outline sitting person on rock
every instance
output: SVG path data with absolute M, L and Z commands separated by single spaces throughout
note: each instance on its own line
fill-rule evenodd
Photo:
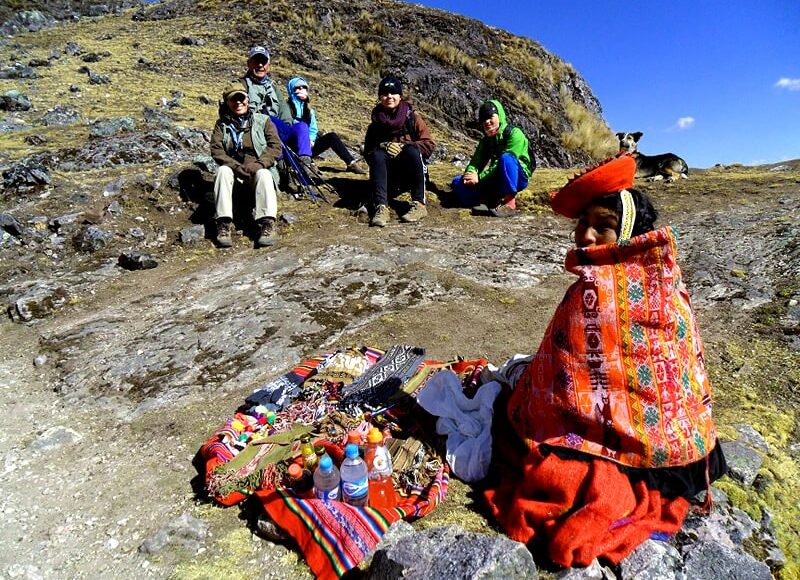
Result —
M 287 81 L 287 91 L 289 96 L 287 100 L 293 119 L 293 123 L 305 123 L 309 129 L 309 137 L 312 148 L 312 157 L 316 157 L 331 148 L 341 160 L 345 162 L 347 172 L 363 175 L 367 172 L 359 166 L 357 161 L 342 141 L 338 134 L 334 132 L 328 132 L 320 135 L 317 122 L 316 111 L 310 105 L 309 83 L 302 77 L 297 76 Z
M 241 80 L 247 88 L 250 110 L 256 112 L 268 115 L 275 127 L 282 142 L 296 153 L 300 159 L 301 164 L 311 166 L 312 155 L 311 142 L 309 136 L 309 125 L 304 123 L 294 123 L 289 105 L 283 97 L 278 83 L 271 79 L 269 75 L 271 71 L 271 59 L 269 51 L 264 46 L 255 46 L 249 49 L 247 63 L 248 71 Z
M 369 167 L 371 193 L 369 201 L 372 213 L 370 225 L 376 227 L 385 227 L 390 219 L 388 205 L 389 196 L 410 189 L 412 201 L 411 208 L 399 218 L 403 222 L 416 222 L 427 216 L 425 191 L 426 183 L 426 161 L 433 152 L 435 144 L 422 117 L 402 95 L 402 85 L 399 79 L 390 75 L 381 80 L 378 87 L 379 102 L 372 111 L 370 124 L 366 132 L 364 144 L 364 154 Z
M 566 567 L 590 565 L 596 557 L 617 564 L 649 537 L 669 536 L 680 530 L 692 499 L 728 470 L 712 418 L 712 394 L 704 363 L 702 343 L 676 257 L 675 237 L 671 228 L 653 229 L 657 214 L 650 201 L 633 187 L 636 168 L 635 159 L 623 154 L 573 178 L 551 198 L 554 211 L 577 221 L 574 230 L 576 247 L 567 253 L 565 268 L 578 276 L 556 309 L 539 348 L 494 416 L 498 419 L 493 441 L 498 481 L 489 483 L 485 496 L 500 525 L 512 539 L 541 547 L 553 562 Z
M 214 187 L 216 211 L 215 215 L 217 230 L 216 241 L 220 248 L 232 247 L 233 219 L 233 190 L 245 190 L 255 196 L 254 217 L 259 228 L 256 247 L 272 246 L 279 238 L 276 221 L 277 209 L 277 200 L 273 177 L 270 168 L 274 166 L 281 153 L 280 139 L 268 116 L 249 109 L 247 90 L 243 84 L 237 82 L 225 87 L 219 109 L 219 118 L 215 125 L 210 142 L 211 154 L 218 166 Z
M 530 158 L 528 138 L 520 128 L 508 124 L 504 107 L 499 100 L 487 100 L 481 106 L 478 113 L 478 119 L 485 136 L 480 140 L 463 174 L 454 178 L 452 187 L 459 205 L 473 208 L 473 213 L 501 217 L 513 216 L 516 206 L 515 196 L 518 192 L 526 188 L 534 168 L 534 160 Z

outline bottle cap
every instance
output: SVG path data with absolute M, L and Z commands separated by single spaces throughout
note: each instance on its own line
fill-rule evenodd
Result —
M 314 444 L 313 449 L 316 455 L 319 457 L 323 456 L 326 452 L 325 447 L 322 445 L 315 445 Z
M 353 430 L 348 432 L 347 439 L 348 442 L 351 443 L 359 444 L 361 441 L 361 434 L 358 432 Z
M 370 443 L 380 443 L 383 439 L 383 435 L 377 427 L 371 427 L 367 435 L 367 441 Z
M 352 443 L 348 443 L 345 448 L 345 454 L 347 458 L 354 458 L 359 456 L 359 450 L 358 446 Z
M 319 469 L 326 472 L 332 470 L 333 464 L 332 460 L 330 456 L 326 454 L 321 457 L 319 463 Z
M 288 471 L 288 475 L 292 478 L 297 479 L 302 476 L 303 468 L 299 465 L 294 463 L 289 466 Z

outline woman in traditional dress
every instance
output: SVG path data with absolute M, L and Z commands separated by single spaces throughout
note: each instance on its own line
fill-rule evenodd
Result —
M 697 326 L 677 262 L 674 232 L 669 226 L 654 230 L 657 213 L 645 195 L 633 189 L 636 162 L 628 155 L 620 155 L 578 175 L 551 197 L 553 210 L 577 221 L 574 232 L 576 245 L 567 255 L 565 267 L 579 278 L 567 291 L 549 324 L 538 351 L 516 383 L 508 401 L 505 429 L 496 429 L 493 447 L 501 465 L 499 483 L 485 492 L 492 511 L 510 538 L 542 548 L 553 562 L 563 566 L 588 565 L 598 557 L 616 564 L 649 537 L 667 537 L 680 529 L 692 499 L 728 470 L 711 416 L 712 398 Z

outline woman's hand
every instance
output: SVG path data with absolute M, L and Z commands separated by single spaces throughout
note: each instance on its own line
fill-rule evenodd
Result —
M 403 144 L 398 142 L 386 142 L 382 144 L 382 148 L 384 148 L 389 156 L 393 158 L 400 154 L 403 148 Z

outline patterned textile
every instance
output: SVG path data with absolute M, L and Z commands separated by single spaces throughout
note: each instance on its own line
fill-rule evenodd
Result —
M 386 405 L 388 401 L 417 371 L 424 361 L 425 349 L 407 345 L 393 345 L 381 359 L 356 380 L 344 387 L 342 391 L 343 399 L 341 403 L 341 407 L 357 415 L 357 410 L 376 409 Z
M 509 402 L 508 413 L 514 429 L 532 450 L 544 443 L 574 449 L 633 467 L 647 468 L 681 466 L 703 459 L 715 445 L 716 434 L 711 415 L 711 390 L 704 366 L 701 341 L 676 259 L 674 232 L 667 227 L 634 238 L 625 243 L 574 249 L 567 255 L 566 268 L 580 277 L 567 291 L 544 335 L 539 351 L 520 379 Z
M 543 456 L 533 449 L 523 461 L 510 463 L 517 469 L 512 473 L 504 473 L 498 487 L 484 492 L 491 509 L 509 537 L 524 544 L 534 540 L 546 547 L 546 552 L 551 561 L 564 567 L 589 566 L 595 558 L 603 558 L 617 564 L 648 538 L 665 539 L 680 529 L 690 506 L 684 498 L 664 499 L 658 491 L 648 489 L 644 482 L 632 483 L 615 463 L 596 458 L 586 461 L 575 459 L 561 459 L 555 453 Z
M 279 489 L 256 492 L 270 518 L 291 535 L 302 551 L 307 563 L 318 579 L 338 578 L 359 564 L 370 550 L 375 546 L 392 523 L 401 519 L 413 519 L 422 517 L 434 509 L 445 497 L 449 480 L 447 468 L 442 467 L 431 485 L 426 488 L 413 488 L 409 494 L 398 494 L 399 504 L 394 508 L 355 507 L 338 501 L 330 502 L 314 499 L 299 499 L 289 491 Z
M 338 353 L 334 351 L 319 356 L 310 358 L 288 372 L 260 388 L 247 397 L 246 402 L 250 406 L 262 405 L 273 411 L 282 410 L 300 393 L 300 386 L 309 378 L 316 374 L 320 369 L 324 368 L 327 362 Z

